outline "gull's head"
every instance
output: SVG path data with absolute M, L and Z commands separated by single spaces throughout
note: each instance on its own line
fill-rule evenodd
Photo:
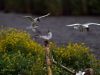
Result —
M 48 33 L 52 31 L 48 30 L 47 33 L 48 31 Z
M 41 19 L 37 18 L 37 21 L 40 22 L 40 20 Z
M 52 33 L 48 28 L 47 33 Z
M 49 29 L 48 32 L 48 36 L 52 38 L 52 33 Z

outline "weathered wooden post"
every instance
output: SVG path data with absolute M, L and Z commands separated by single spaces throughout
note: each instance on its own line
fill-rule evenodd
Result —
M 42 38 L 44 40 L 45 52 L 46 61 L 48 74 L 46 75 L 52 75 L 52 63 L 51 58 L 50 47 L 49 49 L 50 45 L 49 47 L 49 41 L 52 37 L 52 31 L 51 33 L 48 29 L 47 35 L 39 35 L 39 38 Z
M 48 71 L 47 75 L 53 75 L 52 72 L 52 66 L 51 55 L 50 50 L 49 46 L 50 48 L 49 44 L 49 40 L 45 40 L 44 42 L 45 50 L 46 61 L 47 67 L 47 71 Z

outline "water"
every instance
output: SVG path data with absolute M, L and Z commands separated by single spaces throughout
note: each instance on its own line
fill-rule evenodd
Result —
M 38 22 L 39 27 L 38 29 L 43 33 L 44 33 L 49 30 L 53 33 L 53 37 L 52 40 L 56 42 L 59 45 L 63 45 L 68 43 L 69 42 L 80 42 L 84 43 L 89 46 L 91 50 L 96 56 L 96 57 L 100 59 L 100 55 L 99 57 L 100 53 L 100 26 L 91 26 L 90 28 L 90 32 L 81 32 L 77 30 L 73 30 L 73 28 L 71 27 L 66 27 L 65 25 L 69 24 L 78 23 L 84 23 L 93 22 L 100 23 L 100 17 L 81 17 L 83 16 L 79 17 L 69 17 L 65 16 L 67 17 L 62 16 L 58 17 L 54 17 L 50 16 L 51 17 L 48 17 L 41 19 L 39 23 Z M 5 14 L 5 13 L 0 12 L 0 27 L 12 27 L 20 29 L 25 30 L 32 35 L 33 38 L 34 36 L 31 30 L 29 30 L 25 29 L 29 26 L 30 26 L 30 21 L 26 20 L 23 16 L 27 16 L 28 14 L 27 15 L 23 14 L 9 13 Z M 40 39 L 39 41 L 41 41 Z

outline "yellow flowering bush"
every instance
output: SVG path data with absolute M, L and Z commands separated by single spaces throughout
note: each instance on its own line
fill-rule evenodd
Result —
M 79 44 L 81 43 L 77 44 L 79 43 L 70 43 L 66 46 L 63 46 L 59 47 L 54 44 L 51 44 L 51 48 L 53 52 L 53 56 L 56 61 L 64 65 L 65 66 L 70 68 L 71 69 L 76 70 L 80 70 L 84 69 L 88 67 L 92 67 L 92 69 L 95 63 L 95 59 L 96 60 L 93 54 L 90 52 L 88 47 L 86 47 L 83 43 Z
M 30 35 L 23 31 L 14 29 L 9 29 L 7 30 L 2 30 L 0 33 L 1 37 L 0 35 L 0 52 L 5 52 L 11 50 L 9 51 L 15 50 L 13 51 L 21 50 L 23 52 L 27 52 L 25 53 L 30 52 L 39 52 L 40 53 L 43 48 L 41 48 L 43 47 L 34 41 L 32 40 L 31 39 Z
M 31 38 L 29 34 L 27 32 L 20 30 L 9 28 L 11 29 L 0 30 L 0 75 L 16 75 L 20 74 L 25 75 L 45 75 L 47 71 L 45 67 L 46 67 L 45 58 L 44 47 L 39 44 L 33 40 L 31 40 Z M 85 67 L 90 67 L 95 68 L 96 74 L 99 75 L 99 72 L 100 68 L 98 68 L 100 61 L 98 61 L 98 64 L 95 64 L 96 59 L 95 58 L 93 54 L 88 50 L 90 49 L 83 44 L 71 43 L 70 43 L 66 46 L 61 46 L 59 47 L 55 44 L 51 42 L 50 43 L 50 50 L 53 52 L 51 53 L 56 61 L 69 68 L 73 70 L 79 70 L 87 68 Z M 60 75 L 64 74 L 65 75 L 66 73 L 66 71 L 65 71 L 61 68 L 56 65 L 53 65 L 52 70 L 53 68 L 53 74 L 56 75 Z M 68 75 L 70 75 L 71 74 L 66 74 Z
M 43 70 L 44 64 L 44 49 L 41 45 L 36 42 L 32 40 L 31 39 L 30 35 L 24 31 L 19 30 L 10 28 L 11 29 L 1 30 L 0 35 L 0 75 L 15 75 L 22 74 L 24 73 L 30 75 L 34 75 L 32 74 L 37 75 L 37 74 L 39 75 L 39 73 L 43 75 L 44 75 L 45 71 L 44 73 L 45 70 Z

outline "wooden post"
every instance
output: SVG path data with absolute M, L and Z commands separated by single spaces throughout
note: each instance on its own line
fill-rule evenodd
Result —
M 46 58 L 47 70 L 48 71 L 47 75 L 52 75 L 52 64 L 50 52 L 49 45 L 49 41 L 47 40 L 44 41 L 45 49 L 45 54 Z

